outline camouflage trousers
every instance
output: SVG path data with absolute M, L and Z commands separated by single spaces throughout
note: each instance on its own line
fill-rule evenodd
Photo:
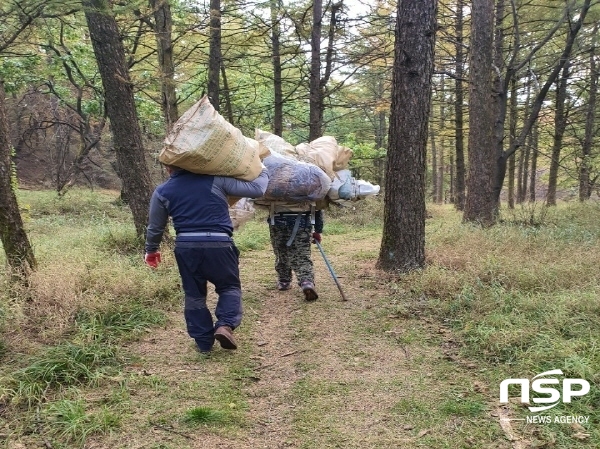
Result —
M 302 281 L 309 281 L 314 283 L 314 278 L 313 263 L 311 259 L 311 239 L 312 237 L 311 228 L 299 228 L 290 246 L 286 246 L 288 241 L 293 232 L 293 226 L 274 225 L 270 225 L 270 238 L 275 257 L 275 269 L 277 273 L 279 282 L 292 282 L 292 271 L 296 276 L 299 286 Z

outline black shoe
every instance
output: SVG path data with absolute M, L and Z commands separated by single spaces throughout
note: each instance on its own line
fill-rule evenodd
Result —
M 279 291 L 283 291 L 288 290 L 291 288 L 291 283 L 288 281 L 278 281 L 277 284 L 277 288 Z
M 212 347 L 208 348 L 206 347 L 206 343 L 204 342 L 200 342 L 199 340 L 195 340 L 196 342 L 196 348 L 199 353 L 207 355 L 211 353 Z
M 234 350 L 238 348 L 232 332 L 232 328 L 228 326 L 221 326 L 216 329 L 214 336 L 216 340 L 220 343 L 222 348 Z

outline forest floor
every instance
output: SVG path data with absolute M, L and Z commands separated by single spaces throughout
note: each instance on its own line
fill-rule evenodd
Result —
M 556 212 L 538 227 L 520 225 L 525 221 L 515 214 L 504 224 L 488 230 L 464 224 L 452 206 L 428 206 L 426 268 L 408 275 L 389 274 L 375 268 L 382 237 L 381 214 L 376 203 L 326 219 L 322 246 L 348 301 L 343 299 L 319 250 L 312 246 L 319 300 L 306 303 L 298 287 L 282 292 L 275 289 L 274 259 L 264 218 L 249 222 L 234 236 L 241 253 L 244 320 L 235 333 L 239 347 L 235 352 L 216 346 L 209 356 L 199 354 L 185 330 L 178 273 L 171 249 L 164 244 L 162 262 L 156 271 L 145 267 L 131 236 L 128 211 L 108 198 L 94 196 L 52 201 L 37 192 L 25 192 L 29 216 L 28 226 L 41 264 L 26 293 L 16 298 L 0 290 L 0 318 L 4 317 L 0 342 L 0 447 L 7 449 L 262 449 L 418 449 L 579 449 L 598 448 L 597 375 L 600 284 L 598 274 L 599 208 L 572 206 Z M 587 415 L 589 422 L 548 424 L 526 422 L 527 406 L 514 388 L 509 404 L 500 404 L 499 389 L 502 379 L 530 376 L 561 366 L 570 377 L 590 379 L 591 394 L 555 408 L 553 416 Z M 85 372 L 71 358 L 84 354 L 92 354 Z M 539 217 L 536 208 L 522 210 L 523 218 Z M 216 295 L 210 290 L 208 304 L 214 310 Z
M 143 389 L 135 397 L 138 407 L 124 432 L 86 444 L 85 448 L 248 448 L 314 448 L 513 447 L 504 436 L 495 404 L 495 392 L 488 393 L 489 407 L 483 414 L 456 416 L 450 411 L 439 411 L 439 406 L 488 389 L 479 380 L 478 366 L 457 358 L 457 344 L 448 328 L 422 314 L 417 303 L 407 312 L 381 272 L 375 269 L 372 256 L 377 250 L 381 237 L 325 236 L 324 249 L 348 300 L 344 302 L 321 255 L 315 248 L 313 254 L 320 298 L 316 302 L 306 303 L 298 288 L 282 293 L 275 289 L 272 253 L 267 249 L 246 253 L 241 262 L 244 294 L 246 299 L 244 323 L 236 332 L 240 349 L 228 352 L 216 346 L 210 357 L 198 355 L 185 331 L 181 312 L 171 312 L 168 327 L 152 332 L 128 349 L 140 358 L 130 369 L 145 376 L 161 378 L 160 389 Z M 176 417 L 183 411 L 205 403 L 217 410 L 243 409 L 242 417 L 233 418 L 235 425 L 206 424 L 192 429 Z

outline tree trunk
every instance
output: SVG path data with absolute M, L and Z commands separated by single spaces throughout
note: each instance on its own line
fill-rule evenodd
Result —
M 456 198 L 455 175 L 455 164 L 454 157 L 451 153 L 449 163 L 450 171 L 449 176 L 450 174 L 450 181 L 449 179 L 450 185 L 449 189 L 450 195 L 449 202 L 456 205 Z
M 221 63 L 221 75 L 223 82 L 223 88 L 222 90 L 225 97 L 225 114 L 229 122 L 230 123 L 235 126 L 233 110 L 230 93 L 229 85 L 225 65 Z
M 177 97 L 175 87 L 176 84 L 174 79 L 175 69 L 173 58 L 172 31 L 172 19 L 170 5 L 168 0 L 150 0 L 150 5 L 152 8 L 154 16 L 154 27 L 157 43 L 158 64 L 161 78 L 161 106 L 165 119 L 167 133 L 179 117 Z
M 508 86 L 507 79 L 502 77 L 505 71 L 504 52 L 504 28 L 503 24 L 505 5 L 505 0 L 496 0 L 494 35 L 493 72 L 493 103 L 495 119 L 494 126 L 494 142 L 496 149 L 496 156 L 499 160 L 504 153 L 505 137 L 505 124 L 507 112 L 507 100 Z M 496 195 L 494 199 L 496 212 L 496 218 L 500 205 L 500 195 Z M 512 68 L 503 76 L 508 77 L 512 77 Z
M 518 205 L 523 201 L 524 195 L 524 186 L 522 181 L 523 179 L 523 175 L 526 156 L 526 153 L 523 148 L 520 148 L 519 152 L 512 156 L 518 156 L 518 165 L 516 181 L 517 183 L 517 188 L 515 200 Z
M 455 73 L 456 71 L 455 86 L 455 100 L 454 104 L 455 114 L 455 161 L 456 167 L 454 196 L 455 194 L 455 206 L 457 210 L 464 211 L 465 195 L 465 180 L 466 176 L 464 150 L 464 121 L 463 117 L 464 113 L 464 92 L 463 88 L 464 66 L 464 49 L 463 28 L 464 24 L 463 19 L 464 0 L 457 0 L 456 35 L 456 43 L 455 47 L 456 57 Z
M 378 123 L 376 134 L 376 148 L 380 149 L 381 148 L 385 148 L 386 146 L 385 138 L 386 134 L 386 111 L 379 111 L 377 114 L 377 125 Z
M 219 77 L 221 65 L 221 21 L 220 0 L 210 0 L 210 40 L 209 51 L 208 78 L 207 93 L 210 101 L 215 110 L 219 112 L 219 106 L 220 102 L 219 95 Z
M 513 154 L 508 160 L 508 205 L 509 209 L 514 209 L 515 205 L 515 174 L 516 166 L 515 155 Z
M 116 154 L 118 170 L 123 186 L 122 191 L 132 211 L 134 223 L 138 237 L 143 239 L 147 222 L 149 202 L 152 191 L 152 185 L 146 161 L 136 110 L 132 85 L 125 60 L 125 54 L 118 28 L 109 3 L 105 0 L 83 0 L 85 14 L 95 55 L 103 84 L 106 101 L 107 112 L 110 122 Z
M 430 132 L 431 163 L 431 195 L 434 202 L 437 202 L 437 197 L 438 189 L 437 185 L 438 179 L 437 173 L 438 169 L 437 162 L 437 147 L 435 138 L 435 134 L 433 120 L 430 120 L 429 126 Z
M 510 81 L 511 88 L 510 101 L 509 124 L 509 141 L 511 145 L 516 136 L 517 119 L 518 113 L 518 101 L 517 84 L 514 76 Z M 515 155 L 513 155 L 509 158 L 508 165 L 509 163 L 508 174 L 508 208 L 513 209 L 515 205 Z
M 598 22 L 596 22 L 592 33 L 592 45 L 590 51 L 590 87 L 587 105 L 585 131 L 584 141 L 582 147 L 581 162 L 579 172 L 579 199 L 582 203 L 590 198 L 592 190 L 592 186 L 590 180 L 590 168 L 591 164 L 590 160 L 592 152 L 595 129 L 595 113 L 599 74 L 596 63 L 596 53 L 595 49 L 598 30 Z
M 442 204 L 444 200 L 444 157 L 444 150 L 446 142 L 446 138 L 444 133 L 441 133 L 440 142 L 438 153 L 438 160 L 437 169 L 434 173 L 434 177 L 436 177 L 436 181 L 435 202 L 438 204 Z M 440 129 L 445 131 L 446 123 L 445 118 L 446 114 L 445 93 L 445 78 L 442 74 L 440 82 L 441 103 L 440 108 Z
M 386 110 L 383 108 L 378 108 L 378 112 L 376 113 L 375 136 L 375 140 L 376 148 L 386 148 L 387 123 L 386 122 Z M 377 90 L 379 99 L 385 98 L 386 93 L 385 80 L 383 76 L 380 76 L 377 82 Z
M 313 141 L 322 135 L 322 124 L 320 118 L 321 116 L 320 111 L 322 106 L 321 83 L 321 55 L 320 57 L 321 45 L 322 15 L 322 0 L 314 0 L 313 5 L 313 21 L 311 37 L 311 53 L 310 76 L 309 103 L 310 108 L 309 113 L 309 141 Z
M 549 206 L 556 206 L 556 194 L 558 179 L 558 172 L 560 165 L 560 156 L 563 138 L 567 123 L 567 119 L 565 111 L 565 106 L 567 91 L 568 80 L 570 77 L 570 64 L 568 60 L 563 67 L 561 77 L 557 83 L 556 91 L 553 144 L 550 162 L 548 188 L 546 196 L 546 204 Z
M 278 136 L 282 136 L 283 128 L 283 101 L 282 78 L 282 74 L 280 40 L 281 31 L 280 20 L 278 14 L 281 8 L 280 1 L 276 0 L 270 0 L 272 36 L 271 34 L 272 48 L 272 59 L 274 78 L 273 82 L 274 94 L 274 105 L 273 128 L 273 133 Z
M 11 153 L 12 147 L 9 139 L 10 131 L 6 114 L 4 83 L 0 78 L 0 237 L 8 263 L 14 275 L 14 279 L 26 281 L 30 272 L 36 268 L 36 260 L 31 246 L 25 231 L 12 181 L 16 182 L 11 159 Z
M 532 130 L 531 137 L 531 168 L 529 176 L 529 201 L 533 204 L 536 200 L 536 187 L 537 165 L 538 154 L 539 136 L 539 124 L 540 123 L 536 122 Z
M 531 153 L 531 133 L 527 137 L 527 145 L 524 146 L 521 151 L 521 166 L 519 172 L 519 178 L 517 181 L 519 184 L 517 199 L 517 204 L 522 204 L 527 196 L 527 179 L 529 176 L 529 156 Z M 532 70 L 529 70 L 527 78 L 527 93 L 525 96 L 525 103 L 524 114 L 526 117 L 529 112 L 528 108 L 531 101 L 531 85 L 535 82 Z M 514 142 L 514 139 L 511 140 L 511 146 Z
M 494 181 L 496 150 L 493 125 L 497 116 L 493 107 L 492 84 L 493 43 L 494 21 L 494 0 L 483 0 L 473 3 L 472 9 L 470 72 L 470 87 L 469 91 L 470 105 L 469 111 L 470 127 L 468 143 L 469 171 L 467 182 L 467 193 L 463 217 L 465 221 L 479 223 L 484 226 L 494 225 L 496 221 L 496 202 L 494 196 Z
M 518 199 L 518 203 L 522 204 L 527 196 L 527 191 L 529 172 L 529 165 L 531 150 L 531 140 L 529 135 L 528 137 L 528 144 L 524 145 L 523 152 L 523 168 L 521 174 L 521 178 L 519 181 L 521 186 L 520 193 Z
M 322 5 L 322 0 L 314 0 L 313 5 L 313 28 L 311 36 L 311 50 L 310 88 L 309 135 L 309 142 L 323 135 L 323 117 L 325 106 L 326 89 L 333 70 L 333 63 L 335 39 L 335 32 L 337 28 L 337 15 L 343 6 L 343 2 L 335 3 L 330 3 L 331 10 L 327 45 L 325 59 L 325 66 L 323 75 L 321 78 L 320 43 L 320 38 L 322 30 L 322 20 L 323 16 Z
M 395 51 L 389 136 L 389 145 L 385 184 L 385 199 L 383 236 L 377 266 L 386 271 L 408 272 L 425 266 L 425 188 L 427 129 L 430 109 L 431 89 L 431 80 L 433 72 L 437 0 L 399 0 L 397 8 Z
M 444 201 L 444 176 L 445 172 L 444 155 L 445 140 L 443 137 L 440 143 L 439 154 L 439 161 L 437 175 L 438 180 L 437 182 L 436 203 L 441 205 Z

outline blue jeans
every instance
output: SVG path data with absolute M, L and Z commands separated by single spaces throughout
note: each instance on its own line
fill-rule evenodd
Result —
M 211 349 L 214 343 L 214 330 L 221 326 L 228 326 L 234 329 L 240 325 L 243 313 L 241 300 L 242 294 L 239 273 L 239 252 L 233 242 L 217 242 L 199 241 L 197 242 L 177 242 L 174 251 L 185 295 L 184 315 L 189 336 L 195 339 L 200 350 L 206 351 Z M 215 312 L 216 322 L 213 322 L 213 317 L 206 304 L 207 290 L 207 282 L 212 283 L 218 296 Z

